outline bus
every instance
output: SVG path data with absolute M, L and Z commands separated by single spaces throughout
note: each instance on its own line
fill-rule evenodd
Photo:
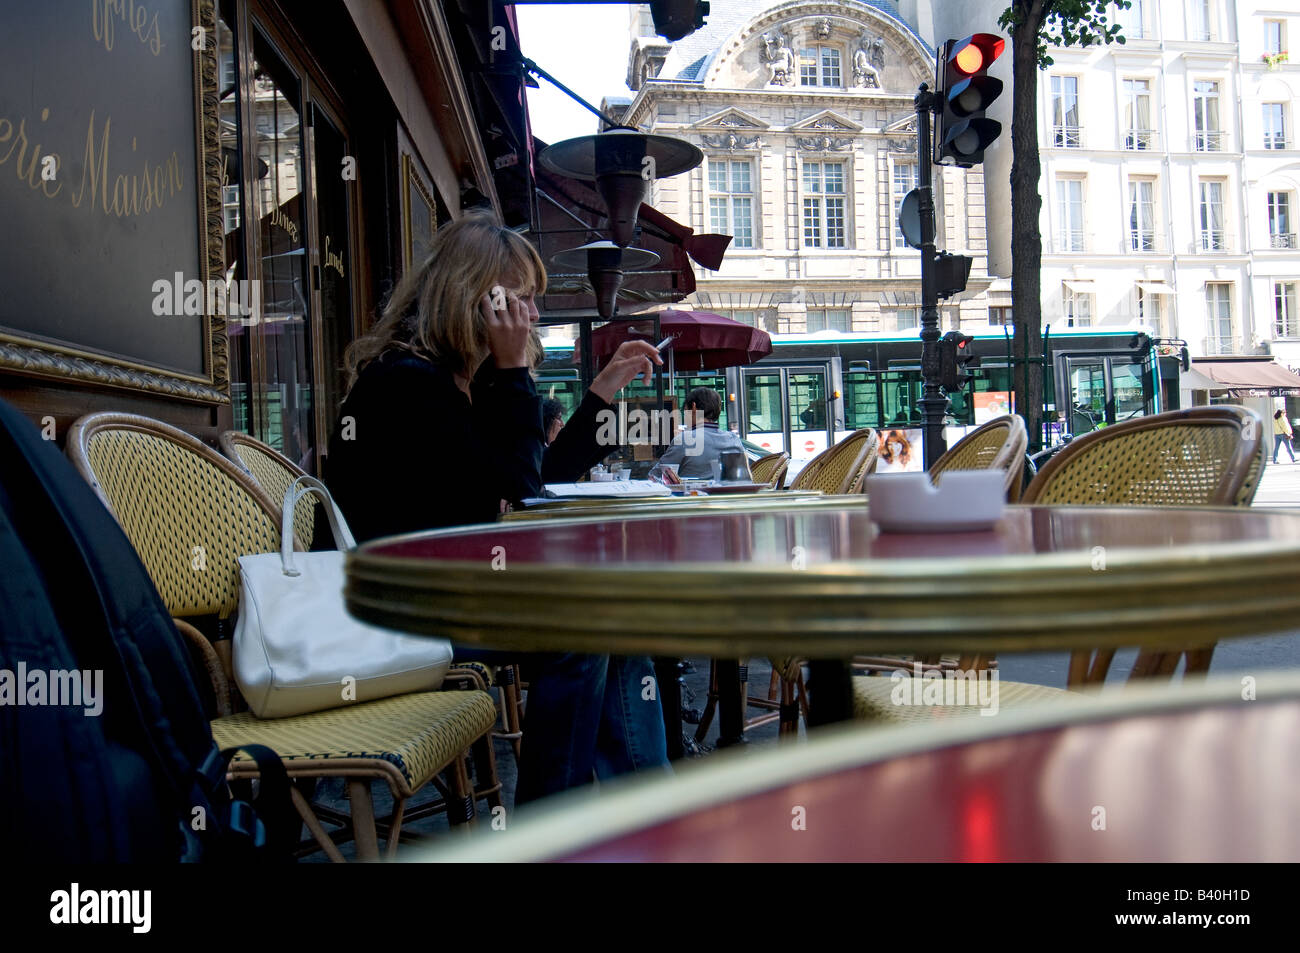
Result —
M 755 364 L 712 371 L 679 371 L 663 386 L 668 409 L 678 408 L 690 390 L 703 385 L 719 391 L 724 412 L 719 424 L 765 451 L 789 453 L 792 475 L 815 456 L 856 429 L 870 427 L 918 450 L 902 459 L 881 460 L 880 469 L 920 469 L 921 342 L 917 336 L 824 332 L 781 336 L 773 342 L 773 353 Z M 1045 333 L 1044 430 L 1038 446 L 1053 447 L 1065 439 L 1132 417 L 1162 412 L 1179 407 L 1178 377 L 1183 365 L 1178 350 L 1160 344 L 1148 329 L 1088 329 L 1057 333 Z M 1009 359 L 1010 341 L 998 327 L 971 333 L 980 360 L 963 392 L 949 395 L 951 405 L 945 425 L 949 445 L 982 422 L 1012 411 L 1013 373 L 1023 374 L 1025 365 Z M 539 372 L 539 390 L 572 410 L 582 393 L 572 345 L 547 348 L 547 358 Z M 654 399 L 655 389 L 638 381 L 624 390 L 620 398 L 643 404 Z

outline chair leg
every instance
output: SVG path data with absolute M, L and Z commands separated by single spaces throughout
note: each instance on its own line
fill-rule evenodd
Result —
M 380 856 L 375 821 L 374 807 L 368 779 L 350 779 L 346 781 L 351 803 L 351 812 L 358 859 L 362 861 L 378 861 Z
M 498 777 L 491 735 L 484 735 L 473 743 L 471 749 L 474 766 L 475 783 L 474 794 L 475 799 L 482 797 L 486 799 L 490 809 L 502 806 L 501 789 L 502 785 Z
M 474 793 L 467 773 L 465 752 L 461 752 L 445 770 L 449 789 L 446 800 L 449 824 L 453 826 L 462 826 L 468 829 L 475 825 L 476 811 Z
M 796 695 L 799 691 L 801 686 L 798 682 L 781 679 L 781 700 L 779 730 L 779 737 L 784 740 L 797 737 L 800 708 Z
M 407 799 L 394 796 L 394 811 L 391 816 L 389 830 L 386 845 L 385 859 L 391 861 L 395 859 L 400 839 L 400 833 Z
M 1184 679 L 1190 676 L 1204 676 L 1208 674 L 1215 647 L 1214 643 L 1204 647 L 1187 650 L 1186 655 L 1186 664 L 1184 674 Z
M 697 744 L 702 744 L 710 728 L 719 699 L 718 692 L 718 679 L 716 659 L 710 659 L 709 687 L 705 707 L 698 724 L 694 737 Z
M 295 808 L 316 841 L 332 862 L 345 864 L 345 860 L 338 848 L 323 827 L 310 804 L 296 786 L 290 785 L 290 796 Z
M 498 735 L 509 740 L 514 751 L 517 760 L 520 756 L 522 732 L 522 721 L 520 691 L 518 665 L 511 664 L 502 666 L 498 670 L 502 724 L 505 730 Z

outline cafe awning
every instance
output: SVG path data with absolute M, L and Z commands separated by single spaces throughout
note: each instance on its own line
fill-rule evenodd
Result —
M 1200 389 L 1226 390 L 1234 396 L 1271 396 L 1300 395 L 1300 377 L 1273 361 L 1248 360 L 1244 361 L 1193 361 L 1191 372 L 1209 379 L 1215 386 Z

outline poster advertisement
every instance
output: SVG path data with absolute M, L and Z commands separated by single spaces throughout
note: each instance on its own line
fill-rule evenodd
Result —
M 1011 392 L 991 391 L 973 393 L 973 408 L 975 425 L 981 425 L 1001 416 L 1014 412 L 1014 398 Z
M 923 472 L 923 435 L 921 429 L 898 428 L 896 429 L 884 429 L 879 432 L 879 452 L 876 473 Z

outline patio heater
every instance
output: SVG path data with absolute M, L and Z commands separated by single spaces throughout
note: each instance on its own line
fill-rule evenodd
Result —
M 613 318 L 617 310 L 617 295 L 627 271 L 638 271 L 649 267 L 660 261 L 657 254 L 641 248 L 623 248 L 610 241 L 599 241 L 557 253 L 552 256 L 548 264 L 569 273 L 585 271 L 595 293 L 598 316 L 607 321 Z M 582 379 L 586 387 L 594 377 L 591 335 L 591 320 L 580 321 L 580 345 L 582 357 Z

